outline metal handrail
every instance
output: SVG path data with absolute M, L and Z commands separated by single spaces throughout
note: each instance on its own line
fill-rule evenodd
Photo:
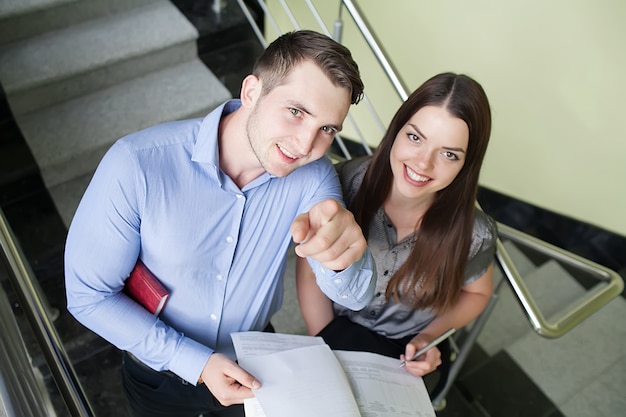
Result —
M 510 286 L 516 298 L 526 315 L 529 322 L 536 333 L 547 338 L 558 338 L 571 330 L 622 292 L 624 286 L 623 281 L 617 273 L 603 266 L 500 223 L 498 223 L 498 235 L 496 253 L 496 262 L 506 279 L 498 282 L 486 307 L 467 330 L 463 342 L 457 350 L 457 356 L 449 368 L 447 380 L 433 397 L 432 402 L 436 410 L 442 410 L 446 404 L 446 397 L 486 323 L 498 300 L 500 291 L 505 280 Z M 608 284 L 600 288 L 596 288 L 596 292 L 587 292 L 578 302 L 574 308 L 561 315 L 559 320 L 552 322 L 547 321 L 535 302 L 524 281 L 504 247 L 502 239 L 513 242 L 520 249 L 526 248 L 559 262 L 563 265 L 573 267 Z M 553 317 L 559 317 L 558 313 Z
M 408 97 L 407 89 L 404 82 L 396 75 L 397 73 L 390 61 L 386 58 L 387 54 L 384 53 L 382 47 L 373 34 L 369 29 L 370 25 L 367 23 L 363 14 L 357 6 L 356 3 L 350 0 L 341 0 L 342 4 L 345 6 L 371 50 L 380 64 L 383 70 L 394 87 L 398 95 L 404 102 Z
M 42 352 L 49 367 L 54 380 L 72 416 L 79 417 L 91 416 L 95 415 L 80 383 L 74 369 L 45 306 L 46 304 L 35 283 L 35 277 L 11 230 L 2 210 L 0 210 L 0 245 L 11 276 L 14 281 L 15 290 L 23 306 L 24 311 L 32 327 Z
M 498 223 L 498 233 L 501 238 L 509 240 L 519 246 L 526 247 L 555 260 L 564 265 L 570 266 L 606 283 L 606 285 L 598 286 L 591 290 L 573 307 L 556 315 L 559 319 L 552 322 L 548 321 L 538 307 L 511 259 L 503 246 L 502 242 L 498 239 L 496 257 L 514 293 L 521 304 L 526 315 L 535 332 L 547 338 L 557 338 L 568 332 L 594 313 L 622 292 L 624 285 L 622 278 L 617 272 L 565 250 L 505 225 Z

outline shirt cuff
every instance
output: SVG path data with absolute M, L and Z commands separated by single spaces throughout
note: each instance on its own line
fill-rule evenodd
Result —
M 316 261 L 310 258 L 307 259 L 316 277 L 316 281 L 321 290 L 333 301 L 338 304 L 355 311 L 361 310 L 373 299 L 376 286 L 376 271 L 373 259 L 368 247 L 360 259 L 342 271 L 337 272 L 326 268 Z
M 169 370 L 188 382 L 193 385 L 197 384 L 204 368 L 213 350 L 189 338 L 185 338 L 181 342 L 174 356 L 170 362 Z

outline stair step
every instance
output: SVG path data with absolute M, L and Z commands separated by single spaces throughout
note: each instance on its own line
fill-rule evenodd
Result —
M 93 174 L 93 170 L 91 172 L 56 185 L 49 188 L 48 191 L 63 222 L 68 229 L 72 219 L 79 204 L 80 200 L 85 192 Z
M 151 71 L 193 59 L 197 57 L 196 43 L 197 31 L 173 4 L 166 0 L 162 0 L 118 14 L 86 22 L 9 45 L 0 52 L 0 78 L 13 112 L 17 116 L 97 90 L 107 87 Z
M 92 19 L 109 14 L 113 14 L 149 3 L 156 0 L 100 0 L 96 1 L 74 0 L 3 0 L 0 4 L 0 45 L 5 44 L 69 26 L 83 21 Z
M 610 403 L 624 397 L 624 389 L 626 385 L 624 377 L 624 352 L 626 348 L 626 329 L 619 317 L 626 317 L 626 299 L 617 297 L 563 336 L 556 339 L 548 339 L 532 334 L 528 334 L 506 349 L 508 354 L 522 367 L 524 371 L 557 406 L 563 411 L 570 409 L 572 405 L 591 404 L 597 401 Z M 567 415 L 606 416 L 623 414 L 603 413 L 598 410 L 604 407 L 596 408 L 592 407 L 575 414 L 567 413 Z M 589 390 L 590 386 L 598 384 L 602 386 L 601 390 L 603 397 L 594 397 L 594 392 Z M 582 397 L 585 401 L 577 401 L 577 397 Z M 595 393 L 599 392 L 596 385 Z
M 575 301 L 584 296 L 585 290 L 557 261 L 551 260 L 540 266 L 530 273 L 522 275 L 527 288 L 539 309 L 547 320 L 553 319 L 556 314 L 569 306 Z M 488 354 L 492 355 L 509 346 L 520 338 L 529 333 L 536 335 L 516 297 L 508 285 L 502 288 L 499 294 L 499 298 L 485 326 L 478 339 L 478 343 Z M 516 266 L 518 264 L 517 260 L 513 260 Z
M 82 97 L 17 118 L 17 122 L 40 168 L 45 184 L 51 187 L 93 171 L 108 148 L 120 137 L 138 130 L 166 121 L 203 116 L 222 102 L 230 98 L 230 93 L 198 58 L 163 70 L 146 75 Z

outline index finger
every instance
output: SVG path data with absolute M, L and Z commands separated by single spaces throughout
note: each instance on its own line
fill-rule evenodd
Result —
M 332 199 L 326 199 L 316 204 L 312 207 L 310 211 L 311 223 L 314 227 L 318 228 L 322 226 L 332 220 L 335 215 L 343 208 L 340 203 L 336 200 Z
M 295 243 L 300 243 L 307 240 L 309 236 L 308 235 L 310 230 L 309 217 L 309 213 L 304 213 L 297 216 L 292 223 L 290 227 L 290 231 L 292 238 Z

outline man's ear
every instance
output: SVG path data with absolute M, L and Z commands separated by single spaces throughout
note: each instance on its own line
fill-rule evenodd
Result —
M 249 107 L 253 107 L 261 93 L 262 83 L 260 79 L 254 75 L 250 75 L 246 76 L 242 82 L 242 86 L 240 94 L 240 98 L 243 106 Z

